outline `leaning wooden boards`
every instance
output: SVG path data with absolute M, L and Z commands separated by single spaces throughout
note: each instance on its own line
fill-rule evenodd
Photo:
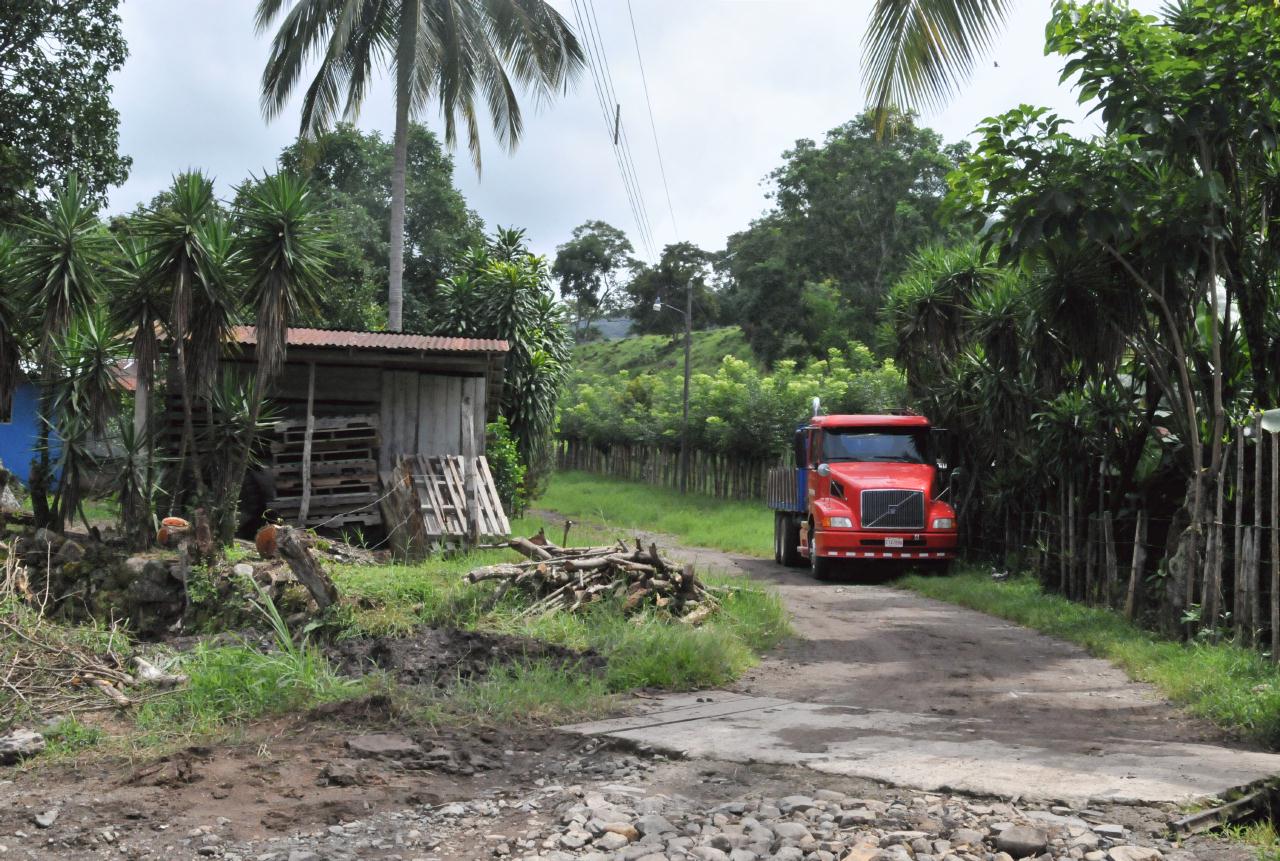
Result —
M 383 490 L 382 515 L 396 557 L 420 557 L 437 548 L 462 545 L 467 531 L 464 458 L 456 455 L 437 456 L 416 455 L 401 458 L 392 470 L 381 472 Z M 486 457 L 475 458 L 478 532 L 482 541 L 505 539 L 510 533 L 510 525 L 502 506 Z

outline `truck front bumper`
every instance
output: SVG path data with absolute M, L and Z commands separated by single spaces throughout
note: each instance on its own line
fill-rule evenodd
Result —
M 952 559 L 956 557 L 957 537 L 956 532 L 929 532 L 915 533 L 893 532 L 870 532 L 854 530 L 819 530 L 814 537 L 818 556 L 832 558 L 890 559 L 917 560 L 933 559 L 938 560 Z M 902 546 L 896 546 L 900 540 Z

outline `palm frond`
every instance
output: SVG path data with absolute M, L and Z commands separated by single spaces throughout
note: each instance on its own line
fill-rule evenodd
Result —
M 17 280 L 25 286 L 25 299 L 33 308 L 42 309 L 41 341 L 47 348 L 52 346 L 53 339 L 66 329 L 77 315 L 93 306 L 99 296 L 109 238 L 97 215 L 97 207 L 86 188 L 74 174 L 48 204 L 42 217 L 25 219 L 26 241 L 22 244 L 17 262 Z
M 902 110 L 940 107 L 964 83 L 979 55 L 988 50 L 1006 19 L 1013 0 L 875 0 L 864 44 L 863 68 L 869 100 L 882 121 L 892 107 Z
M 317 200 L 304 180 L 283 172 L 269 176 L 246 188 L 241 197 L 245 201 L 237 211 L 241 243 L 246 259 L 253 262 L 248 277 L 249 300 L 256 310 L 257 338 L 257 357 L 265 380 L 273 379 L 282 369 L 285 356 L 287 330 L 290 320 L 315 308 L 326 283 L 331 244 Z

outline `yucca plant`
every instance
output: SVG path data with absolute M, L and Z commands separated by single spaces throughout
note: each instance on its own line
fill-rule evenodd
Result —
M 117 424 L 117 435 L 120 448 L 115 483 L 116 490 L 120 503 L 120 522 L 121 530 L 129 547 L 136 550 L 146 547 L 155 533 L 157 524 L 155 515 L 160 489 L 159 475 L 150 439 L 146 433 L 139 434 L 134 423 L 121 419 Z
M 213 419 L 200 442 L 206 450 L 214 453 L 211 493 L 214 513 L 213 523 L 220 536 L 229 542 L 237 522 L 237 503 L 246 468 L 258 465 L 256 449 L 262 432 L 278 421 L 278 414 L 264 406 L 256 377 L 224 372 L 209 393 L 209 403 Z
M 21 221 L 22 235 L 13 272 L 21 302 L 36 315 L 32 338 L 41 386 L 37 451 L 38 460 L 31 483 L 33 513 L 38 524 L 60 529 L 63 522 L 56 499 L 51 502 L 48 493 L 52 478 L 50 435 L 56 424 L 55 386 L 61 374 L 57 346 L 74 320 L 98 302 L 110 238 L 97 216 L 97 205 L 74 173 L 46 205 L 41 216 Z
M 58 450 L 58 469 L 60 474 L 53 512 L 61 519 L 77 515 L 82 516 L 82 489 L 88 472 L 100 463 L 95 448 L 105 435 L 109 422 L 118 412 L 122 390 L 119 373 L 128 352 L 128 341 L 111 327 L 106 308 L 98 307 L 72 321 L 64 335 L 55 341 L 53 349 L 59 369 L 59 376 L 52 384 L 53 421 L 51 429 L 57 432 L 58 442 L 49 446 Z
M 21 361 L 25 346 L 26 325 L 21 310 L 25 307 L 18 300 L 21 290 L 17 272 L 18 249 L 10 233 L 0 232 L 0 423 L 11 419 L 12 400 L 21 379 Z
M 168 300 L 167 332 L 177 368 L 176 380 L 182 403 L 183 427 L 179 451 L 176 481 L 183 482 L 188 455 L 193 459 L 194 468 L 190 471 L 194 478 L 197 496 L 205 496 L 205 484 L 199 453 L 194 450 L 194 409 L 190 381 L 189 357 L 191 348 L 189 343 L 196 291 L 203 289 L 211 268 L 210 254 L 206 242 L 206 226 L 218 211 L 212 181 L 199 172 L 188 172 L 175 177 L 166 204 L 148 211 L 139 222 L 139 237 L 146 243 L 147 265 L 145 276 L 155 288 L 166 291 Z
M 292 319 L 314 310 L 328 281 L 328 267 L 332 253 L 332 237 L 326 215 L 305 179 L 281 172 L 244 186 L 236 213 L 239 244 L 245 265 L 249 304 L 255 309 L 257 371 L 253 385 L 246 390 L 250 398 L 244 424 L 246 431 L 256 434 L 264 398 L 284 365 L 287 349 L 287 330 Z M 234 449 L 240 456 L 228 464 L 232 489 L 237 492 L 243 481 L 252 451 L 252 441 Z M 234 518 L 222 518 L 221 533 L 229 541 Z M 224 496 L 224 508 L 231 499 Z

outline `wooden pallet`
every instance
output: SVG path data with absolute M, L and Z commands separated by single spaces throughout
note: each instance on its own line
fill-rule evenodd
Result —
M 277 494 L 270 507 L 285 520 L 307 527 L 332 527 L 350 523 L 371 524 L 381 522 L 381 512 L 377 503 L 380 483 L 376 465 L 379 420 L 377 415 L 362 414 L 313 418 L 308 459 L 308 423 L 304 418 L 276 422 L 272 427 L 271 464 Z M 305 486 L 309 495 L 305 522 L 299 523 Z M 310 480 L 304 480 L 304 459 L 308 460 Z
M 467 513 L 464 462 L 461 456 L 417 456 L 402 458 L 391 471 L 383 472 L 383 518 L 397 556 L 422 556 L 439 546 L 460 546 L 467 535 Z M 485 457 L 477 457 L 476 464 L 477 521 L 481 540 L 491 541 L 510 536 L 510 525 L 502 506 Z

